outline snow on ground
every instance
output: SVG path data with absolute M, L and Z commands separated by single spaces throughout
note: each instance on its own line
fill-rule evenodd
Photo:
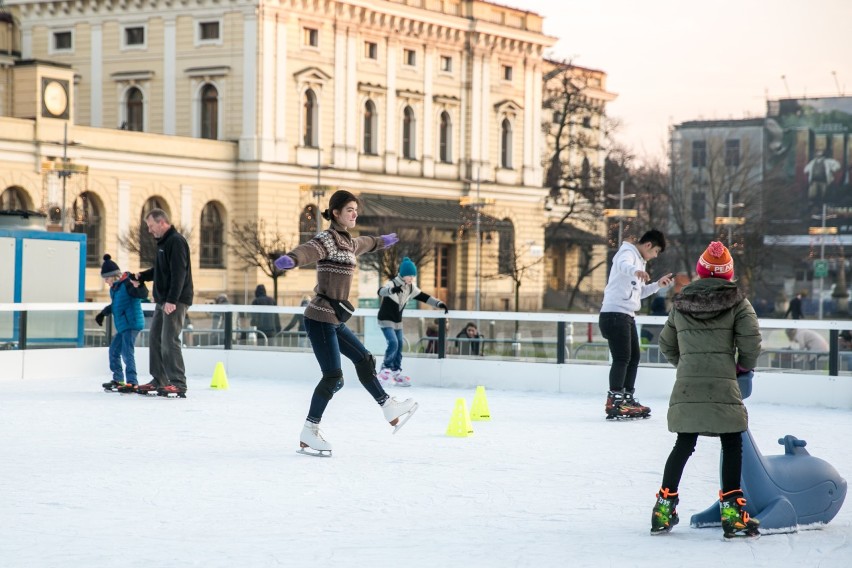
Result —
M 209 390 L 209 378 L 191 380 L 188 400 L 100 392 L 102 377 L 88 380 L 0 381 L 0 565 L 7 567 L 272 567 L 277 566 L 418 567 L 711 566 L 729 565 L 846 567 L 852 554 L 852 506 L 848 503 L 826 528 L 724 543 L 719 528 L 691 529 L 688 518 L 714 502 L 718 489 L 718 440 L 702 438 L 681 483 L 681 523 L 669 536 L 649 537 L 650 514 L 663 465 L 675 438 L 665 430 L 664 400 L 642 400 L 658 410 L 654 419 L 616 424 L 602 419 L 603 397 L 488 390 L 492 422 L 474 422 L 475 434 L 468 439 L 444 436 L 456 398 L 465 397 L 470 406 L 474 391 L 427 388 L 396 389 L 393 394 L 415 396 L 422 408 L 400 432 L 393 436 L 380 411 L 356 380 L 350 380 L 329 406 L 322 428 L 335 449 L 331 460 L 297 455 L 298 440 L 314 382 L 230 378 L 230 391 Z M 808 441 L 808 451 L 834 465 L 847 479 L 852 475 L 852 412 L 750 404 L 751 430 L 765 455 L 783 452 L 776 439 L 790 433 Z

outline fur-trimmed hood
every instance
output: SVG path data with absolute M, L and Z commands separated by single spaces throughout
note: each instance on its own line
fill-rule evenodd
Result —
M 696 281 L 684 287 L 682 291 L 673 298 L 673 307 L 679 311 L 700 319 L 708 319 L 714 317 L 720 313 L 736 306 L 746 298 L 745 293 L 739 289 L 736 283 L 716 278 L 706 278 Z

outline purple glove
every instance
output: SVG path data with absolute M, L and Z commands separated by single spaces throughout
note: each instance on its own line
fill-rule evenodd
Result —
M 295 267 L 295 263 L 291 256 L 283 255 L 275 260 L 274 264 L 277 269 L 282 271 L 291 269 Z
M 391 233 L 387 235 L 381 235 L 380 237 L 382 240 L 385 248 L 389 248 L 395 244 L 400 240 L 395 233 Z

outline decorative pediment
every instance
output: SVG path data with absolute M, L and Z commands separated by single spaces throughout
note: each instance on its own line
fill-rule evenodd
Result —
M 397 96 L 400 98 L 414 100 L 422 100 L 424 97 L 424 93 L 417 91 L 408 90 L 404 89 L 399 89 L 401 90 L 397 90 Z
M 152 79 L 154 75 L 154 71 L 147 70 L 149 71 L 139 71 L 117 72 L 110 75 L 111 79 L 116 82 L 134 82 L 147 81 Z
M 453 105 L 457 105 L 460 103 L 460 99 L 454 96 L 440 95 L 433 95 L 433 102 L 438 104 Z
M 185 73 L 189 76 L 195 78 L 204 78 L 221 77 L 229 74 L 230 70 L 230 66 L 220 65 L 222 66 L 214 66 L 194 67 L 185 69 Z
M 321 85 L 330 80 L 332 76 L 328 74 L 320 68 L 313 66 L 302 69 L 293 75 L 295 79 L 298 83 L 312 83 Z
M 497 114 L 510 114 L 514 115 L 520 113 L 524 108 L 518 104 L 514 101 L 509 99 L 505 99 L 500 101 L 494 105 L 494 109 Z
M 376 94 L 380 94 L 384 95 L 387 91 L 387 87 L 382 85 L 363 82 L 358 82 L 358 89 L 363 92 L 367 93 Z

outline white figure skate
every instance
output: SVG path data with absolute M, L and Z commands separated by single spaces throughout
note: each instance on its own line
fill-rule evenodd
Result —
M 315 457 L 331 457 L 332 445 L 327 441 L 323 437 L 318 424 L 306 420 L 300 438 L 300 447 L 298 453 Z
M 386 419 L 394 428 L 394 434 L 408 421 L 417 409 L 419 405 L 411 399 L 400 401 L 394 398 L 388 398 L 382 406 L 383 412 Z

